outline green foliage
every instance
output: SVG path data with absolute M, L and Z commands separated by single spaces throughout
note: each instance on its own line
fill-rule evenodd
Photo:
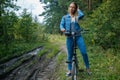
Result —
M 120 26 L 119 28 L 120 22 L 120 6 L 119 0 L 98 0 L 101 2 L 95 1 L 97 0 L 92 0 L 94 4 L 92 5 L 93 11 L 89 12 L 87 8 L 88 3 L 86 1 L 80 0 L 45 0 L 46 6 L 44 7 L 46 11 L 41 14 L 41 16 L 45 15 L 45 21 L 46 27 L 38 22 L 37 23 L 37 19 L 33 19 L 31 13 L 28 13 L 26 9 L 23 12 L 20 16 L 17 16 L 14 11 L 10 11 L 11 8 L 17 11 L 18 7 L 12 3 L 15 0 L 1 0 L 0 3 L 0 62 L 3 62 L 10 59 L 11 58 L 19 56 L 28 51 L 32 49 L 41 45 L 42 41 L 46 41 L 48 40 L 53 43 L 46 45 L 46 47 L 44 48 L 52 50 L 50 51 L 52 52 L 48 55 L 48 59 L 55 55 L 58 51 L 59 47 L 55 45 L 50 45 L 54 43 L 58 45 L 60 45 L 64 44 L 63 41 L 66 38 L 59 35 L 51 35 L 43 32 L 54 33 L 56 33 L 55 34 L 59 32 L 59 24 L 62 16 L 66 14 L 70 2 L 75 1 L 79 4 L 80 9 L 82 9 L 86 15 L 84 19 L 80 21 L 81 27 L 90 29 L 90 33 L 89 34 L 84 36 L 86 44 L 90 46 L 92 48 L 88 48 L 88 53 L 90 53 L 89 57 L 90 57 L 91 70 L 94 74 L 92 76 L 88 77 L 85 73 L 81 75 L 83 79 L 88 78 L 86 79 L 91 78 L 88 80 L 94 80 L 101 79 L 99 80 L 108 79 L 116 80 L 120 78 L 120 77 L 118 77 L 120 74 L 118 71 L 120 71 L 120 66 L 117 64 L 120 64 L 119 57 L 120 57 L 119 53 L 120 47 L 120 35 L 119 37 L 120 30 Z M 59 74 L 61 74 L 56 77 L 62 77 L 58 79 L 66 80 L 65 74 L 65 71 L 62 71 L 63 67 L 62 65 L 62 69 L 59 70 Z M 58 57 L 58 62 L 59 64 L 61 59 L 62 60 L 65 55 L 60 55 L 60 57 Z M 39 56 L 43 55 L 44 53 L 48 51 L 49 50 L 45 50 L 45 51 L 40 52 Z M 107 50 L 106 53 L 103 49 Z M 97 48 L 96 45 L 100 45 Z M 92 45 L 96 46 L 92 47 Z M 83 65 L 82 63 L 80 66 Z M 49 4 L 46 3 L 49 2 Z
M 82 26 L 86 27 L 90 27 L 89 28 L 93 33 L 91 35 L 91 41 L 92 39 L 95 43 L 96 44 L 102 46 L 104 49 L 113 48 L 116 50 L 118 50 L 120 48 L 119 44 L 120 46 L 120 35 L 119 37 L 120 30 L 119 23 L 120 25 L 119 21 L 120 23 L 120 11 L 119 13 L 120 7 L 118 5 L 120 5 L 119 0 L 114 1 L 108 0 L 108 1 L 104 3 L 99 7 L 95 10 L 94 10 L 92 14 L 85 19 L 82 24 Z M 116 5 L 114 5 L 115 3 Z
M 66 14 L 68 9 L 69 4 L 73 1 L 71 0 L 67 1 L 69 0 L 62 1 L 64 0 L 53 0 L 55 1 L 51 0 L 44 0 L 46 4 L 47 5 L 43 8 L 45 8 L 45 12 L 44 12 L 39 16 L 44 16 L 44 18 L 45 16 L 44 21 L 46 25 L 46 30 L 45 28 L 46 32 L 51 33 L 59 33 L 60 31 L 59 30 L 59 26 L 62 16 Z M 76 2 L 80 2 L 77 0 L 76 0 Z M 49 2 L 49 4 L 46 3 Z
M 104 12 L 99 14 L 101 14 L 101 16 L 97 15 L 98 19 L 99 19 L 101 20 L 97 20 L 95 21 L 99 24 L 95 26 L 99 26 L 98 27 L 96 31 L 97 35 L 95 36 L 97 36 L 96 41 L 98 43 L 101 45 L 102 45 L 103 48 L 113 48 L 111 47 L 115 48 L 119 48 L 118 47 L 120 48 L 119 46 L 118 46 L 120 43 L 119 44 L 120 39 L 119 32 L 120 34 L 120 29 L 118 25 L 120 24 L 119 22 L 120 20 L 120 14 L 119 16 L 120 12 L 119 11 L 120 7 L 118 6 L 119 4 L 118 0 L 116 1 L 111 1 L 111 0 L 107 2 L 107 3 L 100 7 L 101 9 L 97 11 Z M 113 4 L 117 4 L 115 5 L 113 7 Z
M 27 42 L 33 41 L 33 40 L 36 41 L 35 37 L 32 36 L 37 36 L 35 35 L 36 34 L 35 32 L 37 32 L 37 30 L 38 28 L 37 27 L 38 27 L 38 23 L 35 23 L 35 22 L 34 23 L 32 18 L 32 14 L 29 13 L 27 13 L 27 10 L 25 9 L 24 10 L 23 13 L 21 14 L 21 19 L 19 20 L 18 25 L 15 26 L 19 30 L 17 30 L 18 32 L 16 32 L 15 36 L 16 35 L 16 38 L 21 39 Z M 17 34 L 19 34 L 17 35 Z M 19 26 L 18 25 L 19 25 Z M 18 37 L 17 36 L 18 36 Z M 37 37 L 36 38 L 37 38 Z
M 114 53 L 111 49 L 107 50 L 108 51 L 102 49 L 101 47 L 95 46 L 96 47 L 92 46 L 88 46 L 88 52 L 90 64 L 90 68 L 91 68 L 92 75 L 90 76 L 87 75 L 86 72 L 80 73 L 80 78 L 88 80 L 98 80 L 96 79 L 100 80 L 98 79 L 103 80 L 110 80 L 108 79 L 112 80 L 117 79 L 115 80 L 119 79 L 119 76 L 118 76 L 120 73 L 116 70 L 119 70 L 120 68 L 117 67 L 120 65 L 116 65 L 114 64 L 118 64 L 120 63 L 119 60 L 118 61 L 120 55 L 119 55 L 117 51 L 116 54 L 118 54 L 118 55 L 114 55 Z M 81 68 L 84 68 L 84 65 L 81 54 L 79 55 L 78 53 L 79 60 L 79 64 Z
M 58 45 L 52 44 L 53 45 L 49 44 L 50 45 L 45 47 L 48 47 L 50 50 L 50 52 L 47 56 L 48 59 L 50 59 L 56 55 L 59 51 L 59 47 L 55 47 Z
M 14 0 L 1 0 L 0 3 L 0 56 L 1 60 L 0 61 L 6 60 L 13 57 L 14 56 L 18 56 L 22 54 L 26 51 L 26 50 L 31 49 L 27 44 L 30 44 L 35 43 L 39 41 L 39 42 L 45 40 L 45 42 L 48 38 L 47 34 L 44 34 L 44 26 L 37 21 L 37 18 L 33 19 L 32 14 L 27 12 L 27 11 L 25 8 L 20 16 L 15 15 L 17 14 L 14 12 L 20 8 L 14 4 Z M 22 43 L 20 44 L 22 45 L 17 44 L 16 42 Z M 25 44 L 22 44 L 23 43 Z
M 107 50 L 103 50 L 101 47 L 97 46 L 88 46 L 87 48 L 89 60 L 90 62 L 90 69 L 92 73 L 90 76 L 86 73 L 86 71 L 82 56 L 81 55 L 79 52 L 80 51 L 77 51 L 77 55 L 79 63 L 79 67 L 80 69 L 84 69 L 84 72 L 79 72 L 78 75 L 78 80 L 118 80 L 120 79 L 119 75 L 120 75 L 119 69 L 120 71 L 120 65 L 117 64 L 120 64 L 119 58 L 120 56 L 120 54 L 117 54 L 120 52 L 116 52 L 117 55 L 114 55 L 114 53 L 111 49 Z M 65 65 L 65 60 L 67 59 L 64 59 L 66 58 L 61 59 L 62 57 L 63 55 L 65 58 L 65 55 L 66 54 L 62 53 L 58 56 L 59 59 L 57 59 L 62 61 L 60 62 L 62 62 L 59 66 L 58 68 L 57 66 L 57 70 L 56 74 L 53 75 L 55 75 L 55 79 L 58 80 L 71 80 L 71 77 L 66 77 L 65 74 L 67 71 L 67 65 Z
M 41 42 L 37 43 L 39 42 L 29 43 L 28 43 L 17 41 L 16 42 L 12 42 L 12 43 L 8 45 L 9 50 L 6 50 L 5 46 L 1 44 L 0 45 L 0 49 L 1 47 L 0 52 L 0 63 L 3 62 L 4 62 L 12 58 L 20 56 L 25 53 L 35 48 L 40 46 L 41 44 Z
M 46 5 L 45 7 L 44 5 L 45 13 L 44 11 L 41 15 L 40 13 L 40 16 L 44 16 L 45 17 L 44 20 L 46 27 L 45 31 L 48 33 L 52 33 L 55 34 L 60 32 L 59 27 L 60 22 L 63 15 L 64 16 L 66 13 L 67 15 L 69 4 L 74 1 L 75 2 L 78 4 L 79 8 L 85 12 L 86 13 L 88 13 L 92 11 L 88 11 L 88 1 L 90 1 L 90 0 L 87 1 L 83 0 L 44 0 L 44 2 Z M 91 8 L 95 9 L 96 8 L 103 2 L 107 0 L 95 1 L 97 0 L 92 0 L 92 3 L 90 3 L 95 5 L 91 5 Z M 49 5 L 48 3 L 49 1 Z
M 0 3 L 0 17 L 7 12 L 11 11 L 10 10 L 10 9 L 17 10 L 19 9 L 19 6 L 17 6 L 13 3 L 18 0 L 1 0 Z

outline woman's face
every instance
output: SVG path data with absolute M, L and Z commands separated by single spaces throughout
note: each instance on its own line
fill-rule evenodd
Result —
M 69 11 L 71 14 L 75 14 L 76 10 L 76 8 L 75 4 L 71 3 L 69 7 Z

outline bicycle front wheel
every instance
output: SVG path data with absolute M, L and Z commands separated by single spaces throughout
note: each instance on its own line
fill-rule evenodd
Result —
M 77 70 L 76 63 L 74 62 L 72 62 L 72 80 L 77 80 Z

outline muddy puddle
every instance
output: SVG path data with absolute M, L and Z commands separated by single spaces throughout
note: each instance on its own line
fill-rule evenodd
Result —
M 52 57 L 54 58 L 48 59 L 47 60 L 46 56 L 49 52 L 49 51 L 46 53 L 41 57 L 36 56 L 40 50 L 41 52 L 41 50 L 45 48 L 41 46 L 41 47 L 35 49 L 17 58 L 12 59 L 9 61 L 3 64 L 0 64 L 0 80 L 52 80 L 50 79 L 55 68 L 56 64 L 56 58 L 57 54 L 59 54 L 60 52 L 59 50 L 58 53 L 56 53 L 56 56 Z

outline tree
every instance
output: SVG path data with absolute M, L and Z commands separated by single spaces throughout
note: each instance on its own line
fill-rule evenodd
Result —
M 90 11 L 92 8 L 92 0 L 88 0 L 88 10 Z
M 13 13 L 15 12 L 9 11 L 13 9 L 16 10 L 19 8 L 15 5 L 14 6 L 14 2 L 13 4 L 14 0 L 10 1 L 12 0 L 1 0 L 0 3 L 0 43 L 6 44 L 5 45 L 7 49 L 7 47 L 8 43 L 12 37 L 12 33 L 8 30 L 10 29 L 11 30 L 15 20 L 16 20 L 16 15 Z M 13 21 L 14 22 L 11 21 L 12 19 Z
M 29 42 L 31 37 L 33 28 L 31 27 L 33 27 L 32 24 L 33 24 L 32 15 L 26 11 L 28 10 L 26 9 L 24 9 L 21 15 L 21 18 L 19 23 L 19 27 L 21 38 L 21 39 L 27 41 L 25 42 Z
M 95 7 L 99 5 L 98 1 L 94 0 L 39 0 L 42 2 L 46 4 L 46 6 L 44 6 L 45 12 L 44 11 L 41 15 L 40 13 L 40 16 L 44 16 L 45 18 L 44 17 L 44 22 L 46 26 L 46 30 L 45 31 L 49 33 L 56 33 L 61 32 L 59 30 L 59 26 L 62 16 L 64 16 L 68 11 L 67 12 L 69 4 L 74 1 L 75 2 L 77 3 L 80 9 L 86 13 L 88 12 L 92 12 L 93 8 L 97 8 Z M 92 5 L 93 4 L 95 5 Z
M 118 49 L 120 48 L 119 44 L 120 46 L 120 35 L 119 37 L 120 30 L 120 26 L 119 28 L 120 22 L 119 24 L 120 20 L 120 11 L 119 11 L 120 9 L 119 4 L 120 6 L 119 0 L 114 1 L 110 0 L 106 1 L 108 2 L 102 3 L 102 5 L 96 9 L 90 17 L 91 18 L 87 20 L 89 21 L 87 22 L 89 26 L 93 26 L 90 28 L 94 29 L 95 34 L 94 37 L 96 44 L 103 47 L 103 49 L 107 49 L 111 48 Z M 90 21 L 92 22 L 89 22 Z

